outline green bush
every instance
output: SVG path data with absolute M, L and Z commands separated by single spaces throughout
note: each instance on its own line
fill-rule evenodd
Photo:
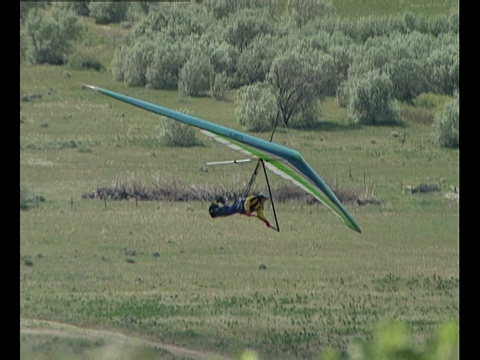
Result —
M 249 46 L 242 52 L 238 58 L 237 69 L 237 76 L 240 84 L 249 85 L 258 82 L 264 81 L 270 69 L 273 60 L 277 53 L 277 39 L 272 35 L 268 34 L 266 35 L 260 35 L 254 38 Z
M 454 321 L 446 321 L 441 324 L 431 338 L 422 346 L 415 343 L 409 328 L 404 322 L 396 321 L 389 321 L 377 325 L 370 340 L 363 342 L 358 341 L 352 345 L 348 358 L 360 360 L 388 359 L 423 360 L 459 360 L 459 329 L 458 322 Z M 334 349 L 328 348 L 320 354 L 319 360 L 339 360 L 343 358 L 340 353 Z
M 226 73 L 230 88 L 236 89 L 256 82 L 269 81 L 274 87 L 283 120 L 287 125 L 291 116 L 309 107 L 314 108 L 318 97 L 337 95 L 341 106 L 348 106 L 351 98 L 345 84 L 374 70 L 389 77 L 391 84 L 388 95 L 393 99 L 410 103 L 422 92 L 432 92 L 452 95 L 459 83 L 458 14 L 428 18 L 409 13 L 402 16 L 371 17 L 358 19 L 340 19 L 332 16 L 336 11 L 327 1 L 317 0 L 308 5 L 298 1 L 288 2 L 285 16 L 281 18 L 274 16 L 276 5 L 271 1 L 223 1 L 188 2 L 179 6 L 170 6 L 164 3 L 150 3 L 131 10 L 137 22 L 123 45 L 117 48 L 113 65 L 114 78 L 133 86 L 151 85 L 154 89 L 179 89 L 182 96 L 206 96 L 215 84 L 214 74 Z M 394 123 L 400 121 L 392 101 L 382 115 L 377 103 L 374 111 L 378 116 L 360 121 L 368 123 Z M 272 82 L 272 69 L 280 76 Z M 26 54 L 25 46 L 21 44 L 21 53 Z M 106 6 L 94 5 L 106 11 Z
M 164 120 L 164 139 L 165 145 L 170 146 L 188 147 L 192 146 L 201 145 L 196 136 L 196 131 L 194 127 L 179 122 L 168 119 Z
M 416 97 L 413 102 L 414 105 L 420 107 L 424 107 L 429 109 L 433 109 L 437 107 L 443 106 L 445 102 L 451 98 L 450 96 L 432 93 L 428 92 L 430 93 L 423 93 Z
M 21 187 L 20 192 L 20 209 L 22 210 L 26 210 L 30 208 L 32 204 L 32 198 L 29 192 L 25 187 Z
M 232 45 L 241 53 L 246 50 L 247 46 L 258 36 L 261 34 L 274 34 L 275 30 L 275 23 L 274 18 L 267 8 L 258 9 L 250 8 L 243 8 L 230 15 L 225 27 L 224 36 L 225 41 Z
M 287 11 L 288 15 L 292 18 L 297 26 L 300 27 L 304 26 L 310 21 L 317 18 L 324 18 L 332 16 L 336 13 L 336 9 L 329 1 L 319 0 L 312 0 L 308 1 L 287 1 Z
M 20 189 L 20 209 L 23 210 L 27 210 L 33 206 L 35 206 L 34 205 L 38 207 L 39 202 L 44 202 L 45 200 L 44 196 L 33 195 L 30 190 L 28 190 L 25 186 L 21 186 Z
M 21 22 L 20 35 L 20 43 L 21 55 L 28 63 L 37 64 L 63 65 L 67 61 L 73 45 L 73 41 L 79 38 L 85 29 L 85 25 L 79 16 L 60 3 L 54 3 L 51 7 L 51 13 L 40 7 L 31 8 L 26 15 L 25 20 Z
M 424 75 L 426 66 L 424 64 L 421 60 L 408 58 L 399 58 L 395 59 L 391 59 L 385 67 L 386 72 L 388 73 L 394 85 L 393 96 L 395 99 L 409 103 L 412 103 L 413 99 L 423 92 L 428 90 L 427 80 L 427 76 Z
M 119 23 L 126 20 L 127 11 L 130 3 L 124 2 L 90 2 L 89 5 L 90 16 L 95 19 L 96 24 L 100 24 Z
M 245 86 L 239 89 L 238 94 L 237 105 L 235 113 L 240 124 L 246 127 L 247 131 L 270 131 L 275 121 L 278 111 L 276 99 L 269 87 L 269 86 L 262 83 L 255 83 L 255 84 Z
M 179 76 L 178 89 L 181 96 L 199 96 L 204 94 L 210 90 L 210 85 L 213 81 L 214 77 L 214 73 L 213 68 L 207 55 L 205 54 L 198 53 L 196 54 L 192 54 L 190 58 L 181 69 Z
M 157 89 L 176 90 L 178 86 L 179 76 L 180 71 L 186 60 L 186 55 L 182 43 L 176 41 L 169 36 L 162 34 L 155 39 L 155 43 L 151 61 L 147 64 L 146 77 L 147 82 L 154 88 Z
M 358 342 L 354 343 L 348 355 L 348 359 L 365 360 L 373 360 L 377 359 L 390 360 L 398 359 L 411 360 L 459 360 L 459 327 L 457 322 L 453 321 L 446 321 L 439 326 L 437 330 L 424 346 L 416 345 L 409 329 L 405 323 L 397 321 L 392 321 L 379 324 L 374 331 L 372 338 L 366 342 Z M 340 360 L 344 357 L 336 350 L 329 347 L 321 352 L 318 358 L 320 360 Z M 238 360 L 259 360 L 260 358 L 254 351 L 247 349 L 238 356 Z
M 400 111 L 393 99 L 393 85 L 388 75 L 375 70 L 366 73 L 364 76 L 358 76 L 348 81 L 349 85 L 348 92 L 349 103 L 348 108 L 348 119 L 351 125 L 367 124 L 371 125 L 376 124 L 393 124 L 401 122 Z
M 458 36 L 443 36 L 439 41 L 438 47 L 429 54 L 426 60 L 427 72 L 429 75 L 432 88 L 432 91 L 437 93 L 453 95 L 459 87 L 459 41 Z M 441 41 L 443 38 L 443 44 Z
M 305 52 L 288 51 L 277 56 L 273 61 L 266 82 L 271 86 L 284 125 L 288 126 L 291 118 L 300 113 L 305 109 L 315 107 L 320 94 L 318 92 L 322 76 L 320 68 L 312 65 L 311 60 L 311 53 Z
M 322 119 L 322 113 L 320 105 L 320 101 L 316 101 L 318 102 L 302 109 L 291 117 L 289 123 L 289 128 L 302 129 L 313 129 L 317 127 L 320 123 Z
M 459 146 L 459 98 L 457 94 L 454 99 L 445 103 L 442 109 L 437 113 L 435 115 L 432 126 L 433 130 L 432 135 L 435 143 L 443 147 L 456 148 Z
M 123 71 L 124 83 L 129 86 L 143 86 L 147 84 L 146 73 L 147 69 L 152 60 L 154 49 L 153 43 L 143 38 L 136 40 L 134 45 L 127 49 L 122 66 L 120 67 Z
M 125 77 L 125 67 L 126 59 L 125 61 L 128 51 L 128 47 L 122 45 L 117 47 L 114 53 L 111 65 L 112 70 L 112 74 L 115 80 L 118 81 L 124 81 Z
M 215 45 L 212 49 L 210 56 L 210 61 L 212 65 L 215 72 L 220 73 L 225 72 L 229 77 L 233 77 L 237 69 L 237 62 L 239 55 L 238 50 L 232 45 L 222 41 L 219 45 Z
M 211 86 L 211 96 L 217 100 L 225 100 L 227 99 L 229 88 L 230 90 L 229 82 L 228 78 L 225 72 L 218 74 L 215 75 L 214 80 Z
M 69 58 L 68 63 L 69 68 L 75 70 L 88 70 L 101 71 L 105 70 L 105 66 L 94 56 L 83 52 L 76 52 Z

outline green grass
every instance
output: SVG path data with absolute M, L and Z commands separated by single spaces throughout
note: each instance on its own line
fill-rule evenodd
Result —
M 233 356 L 246 348 L 255 349 L 261 359 L 296 358 L 317 358 L 322 350 L 332 347 L 346 354 L 355 341 L 368 341 L 377 324 L 392 319 L 406 322 L 416 342 L 425 342 L 442 321 L 459 318 L 459 206 L 443 199 L 443 194 L 459 182 L 459 150 L 436 148 L 431 142 L 429 117 L 444 101 L 432 95 L 423 95 L 416 106 L 401 107 L 407 121 L 398 126 L 348 128 L 345 121 L 345 109 L 337 108 L 334 99 L 326 99 L 322 106 L 324 122 L 316 131 L 278 130 L 274 140 L 298 150 L 329 184 L 380 198 L 382 205 L 345 204 L 364 231 L 360 235 L 348 229 L 325 207 L 293 201 L 276 203 L 282 232 L 275 233 L 256 220 L 239 217 L 211 221 L 204 202 L 164 202 L 106 201 L 83 199 L 81 195 L 100 187 L 132 182 L 148 185 L 177 179 L 188 185 L 239 187 L 249 178 L 253 165 L 206 168 L 204 162 L 240 158 L 239 154 L 205 138 L 201 147 L 173 148 L 159 145 L 164 119 L 81 88 L 82 83 L 97 85 L 175 109 L 184 109 L 193 115 L 242 130 L 234 117 L 234 93 L 226 103 L 204 98 L 180 100 L 177 93 L 141 88 L 127 88 L 106 72 L 75 71 L 55 66 L 21 67 L 20 110 L 20 186 L 28 210 L 20 212 L 20 317 L 58 321 L 89 328 L 107 329 L 135 336 Z M 46 339 L 21 335 L 24 354 L 66 353 L 73 358 L 85 358 L 104 345 L 96 341 Z M 407 194 L 402 189 L 422 183 L 441 185 L 441 191 L 424 194 Z M 285 181 L 271 175 L 272 187 L 282 186 Z
M 443 1 L 431 0 L 421 0 L 423 1 L 413 0 L 387 1 L 381 0 L 364 0 L 360 1 L 350 0 L 333 0 L 332 3 L 335 6 L 337 15 L 341 17 L 347 17 L 354 18 L 374 16 L 383 16 L 400 15 L 406 12 L 427 16 L 439 14 L 451 13 L 459 10 L 459 0 L 447 0 Z
M 429 141 L 430 126 L 407 121 L 403 127 L 344 128 L 331 100 L 325 103 L 326 128 L 314 132 L 282 131 L 275 138 L 299 150 L 329 183 L 343 189 L 354 188 L 382 199 L 382 205 L 361 207 L 345 204 L 364 231 L 361 236 L 346 228 L 341 221 L 320 205 L 311 206 L 291 201 L 277 204 L 282 233 L 275 233 L 254 220 L 237 217 L 212 222 L 207 213 L 207 203 L 119 202 L 81 199 L 82 194 L 100 187 L 134 180 L 147 184 L 164 179 L 178 179 L 187 184 L 233 187 L 247 180 L 252 167 L 218 167 L 203 171 L 205 161 L 238 158 L 238 154 L 205 139 L 205 146 L 181 149 L 154 145 L 162 126 L 159 118 L 80 88 L 85 81 L 175 108 L 188 108 L 191 113 L 235 128 L 234 102 L 214 103 L 207 99 L 181 103 L 176 94 L 145 89 L 125 89 L 107 75 L 73 71 L 71 78 L 64 78 L 60 67 L 21 68 L 21 94 L 40 93 L 43 98 L 21 103 L 20 184 L 46 200 L 20 213 L 21 228 L 20 305 L 21 317 L 57 320 L 81 326 L 102 327 L 196 348 L 231 354 L 241 348 L 254 347 L 263 359 L 302 356 L 313 358 L 329 346 L 346 352 L 354 339 L 366 339 L 377 322 L 386 319 L 404 320 L 411 328 L 417 341 L 422 341 L 445 319 L 458 318 L 458 207 L 442 198 L 449 185 L 458 185 L 458 151 L 435 148 Z M 401 192 L 405 186 L 423 183 L 442 183 L 442 192 L 414 195 Z M 391 133 L 406 134 L 404 144 Z M 284 181 L 272 176 L 273 186 L 280 186 Z M 56 90 L 53 95 L 45 95 L 50 87 Z

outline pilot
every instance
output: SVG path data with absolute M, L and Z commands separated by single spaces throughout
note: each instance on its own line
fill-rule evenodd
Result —
M 223 196 L 218 196 L 215 203 L 211 203 L 209 207 L 209 213 L 212 218 L 229 216 L 236 214 L 243 214 L 249 217 L 252 216 L 252 213 L 256 212 L 256 217 L 265 223 L 266 227 L 271 227 L 271 225 L 264 215 L 264 208 L 265 202 L 269 199 L 268 195 L 262 193 L 257 195 L 251 195 L 244 198 L 237 199 L 235 202 L 230 205 L 227 205 Z M 218 205 L 220 202 L 222 206 Z

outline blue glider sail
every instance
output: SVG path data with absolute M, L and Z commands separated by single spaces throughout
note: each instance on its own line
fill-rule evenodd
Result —
M 326 206 L 344 221 L 345 225 L 361 234 L 361 229 L 356 222 L 329 187 L 304 159 L 299 152 L 290 148 L 258 138 L 242 132 L 185 114 L 160 106 L 99 87 L 90 85 L 83 85 L 87 88 L 121 101 L 140 108 L 198 128 L 205 134 L 233 149 L 263 160 L 268 169 L 282 177 L 289 180 L 313 196 Z

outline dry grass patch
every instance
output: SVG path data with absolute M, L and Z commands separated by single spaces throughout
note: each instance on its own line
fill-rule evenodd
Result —
M 82 193 L 82 198 L 87 199 L 116 200 L 127 200 L 132 199 L 144 201 L 214 201 L 218 195 L 223 195 L 230 199 L 235 199 L 242 196 L 243 190 L 240 185 L 233 187 L 200 184 L 198 185 L 187 185 L 177 178 L 169 180 L 167 179 L 162 179 L 149 184 L 145 184 L 138 180 L 129 180 L 122 182 L 117 181 L 115 185 L 110 187 L 98 187 L 94 190 L 87 193 Z M 380 205 L 381 201 L 367 190 L 358 188 L 340 189 L 335 185 L 331 188 L 342 203 L 356 203 L 359 205 L 371 204 Z M 304 202 L 308 204 L 312 204 L 319 203 L 319 201 L 295 186 L 282 184 L 272 188 L 274 200 L 279 202 L 294 201 Z M 252 193 L 259 192 L 254 186 Z

